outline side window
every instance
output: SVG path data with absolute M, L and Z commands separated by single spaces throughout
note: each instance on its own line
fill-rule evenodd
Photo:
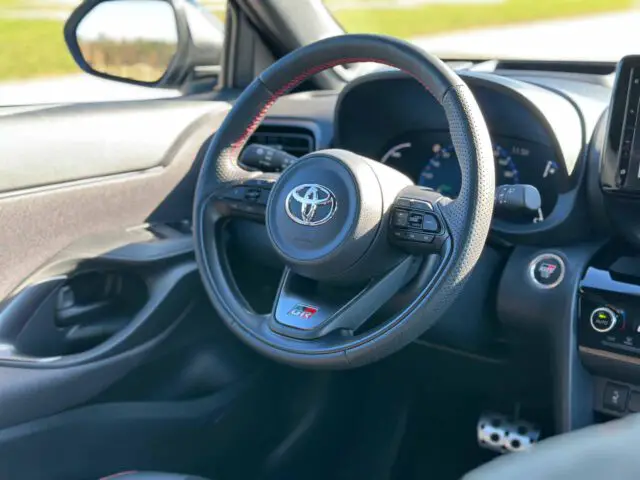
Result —
M 160 81 L 174 61 L 178 48 L 178 33 L 174 11 L 169 2 L 160 0 L 113 0 L 100 3 L 91 9 L 78 24 L 76 30 L 77 45 L 87 64 L 95 71 L 115 78 L 105 78 L 83 71 L 74 60 L 65 41 L 64 34 L 65 23 L 74 9 L 80 5 L 77 0 L 0 0 L 0 40 L 5 47 L 0 49 L 0 107 L 27 105 L 115 101 L 170 97 L 182 95 L 175 84 L 162 89 L 144 85 Z M 196 6 L 204 12 L 198 23 L 207 18 L 207 33 L 218 37 L 220 44 L 224 36 L 224 18 L 227 0 L 205 0 L 204 4 Z M 134 80 L 142 84 L 133 84 L 126 80 Z

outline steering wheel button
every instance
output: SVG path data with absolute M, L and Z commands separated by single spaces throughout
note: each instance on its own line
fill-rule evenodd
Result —
M 430 232 L 437 232 L 441 229 L 438 221 L 435 215 L 429 214 L 424 214 L 422 226 L 422 230 Z
M 257 200 L 257 203 L 260 205 L 266 206 L 269 198 L 270 190 L 266 189 L 261 189 L 260 191 L 260 195 Z
M 243 186 L 237 186 L 231 188 L 224 193 L 224 198 L 231 200 L 244 200 L 245 196 L 246 188 Z
M 420 200 L 410 200 L 410 207 L 413 209 L 425 211 L 433 211 L 433 209 L 432 205 L 428 202 Z
M 261 195 L 261 189 L 257 188 L 246 188 L 244 194 L 244 198 L 249 201 L 257 201 Z
M 408 223 L 408 217 L 409 215 L 407 211 L 401 210 L 395 210 L 393 216 L 393 225 L 396 227 L 407 227 Z
M 416 232 L 409 231 L 407 232 L 406 233 L 406 239 L 410 241 L 418 242 L 423 243 L 431 243 L 434 239 L 434 235 L 427 234 Z
M 413 228 L 422 229 L 423 221 L 423 216 L 421 213 L 411 212 L 408 217 L 408 223 L 409 227 Z
M 404 198 L 400 198 L 395 202 L 398 207 L 400 207 L 409 208 L 411 205 L 411 201 L 408 199 Z

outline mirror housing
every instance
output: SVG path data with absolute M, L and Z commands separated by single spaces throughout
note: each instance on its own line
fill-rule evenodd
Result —
M 73 11 L 64 27 L 65 41 L 74 60 L 83 71 L 98 77 L 136 85 L 185 90 L 200 86 L 208 88 L 214 87 L 219 78 L 224 38 L 224 25 L 213 15 L 187 0 L 86 0 Z M 134 48 L 138 64 L 132 68 L 129 61 L 131 45 L 138 42 L 138 37 L 132 43 L 131 23 L 112 21 L 119 15 L 126 16 L 128 12 L 140 16 L 143 8 L 152 9 L 163 18 L 157 17 L 153 29 L 145 28 L 149 23 L 139 22 L 141 39 L 157 42 L 157 37 L 162 37 L 162 49 L 156 45 L 149 49 Z M 108 42 L 112 53 L 115 49 L 120 61 L 128 64 L 113 65 L 98 61 L 83 39 L 98 42 Z M 145 68 L 139 68 L 141 63 Z

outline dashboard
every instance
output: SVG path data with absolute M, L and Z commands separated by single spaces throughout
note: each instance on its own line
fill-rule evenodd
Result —
M 502 365 L 506 357 L 512 370 L 520 372 L 529 396 L 553 407 L 557 433 L 640 410 L 640 175 L 636 175 L 640 164 L 640 106 L 640 66 L 640 57 L 619 66 L 616 88 L 613 75 L 548 69 L 485 71 L 462 70 L 458 72 L 476 98 L 492 139 L 497 184 L 531 184 L 541 193 L 542 207 L 532 215 L 494 216 L 490 235 L 480 260 L 470 276 L 462 298 L 418 342 L 425 358 L 437 351 L 470 353 L 469 371 L 483 362 Z M 278 102 L 265 122 L 270 128 L 307 128 L 315 138 L 315 149 L 342 148 L 386 164 L 409 176 L 415 183 L 455 198 L 461 188 L 460 170 L 443 109 L 429 93 L 400 71 L 385 70 L 357 78 L 339 92 L 302 92 Z M 638 397 L 637 407 L 612 404 L 611 391 L 619 398 Z M 257 248 L 254 234 L 245 246 L 263 259 L 268 255 Z M 401 308 L 406 297 L 399 296 L 389 308 Z M 503 371 L 496 367 L 497 385 L 504 384 Z

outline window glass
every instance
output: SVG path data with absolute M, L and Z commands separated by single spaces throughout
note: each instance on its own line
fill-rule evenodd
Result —
M 324 0 L 325 4 L 347 32 L 386 34 L 406 39 L 443 58 L 456 59 L 522 59 L 592 61 L 616 61 L 626 54 L 636 53 L 639 38 L 640 4 L 637 0 Z
M 177 96 L 179 92 L 126 84 L 94 77 L 81 71 L 68 52 L 63 35 L 64 22 L 78 4 L 77 0 L 0 0 L 0 40 L 3 46 L 0 50 L 0 106 L 125 100 Z M 83 46 L 92 50 L 93 59 L 105 69 L 128 69 L 131 78 L 142 75 L 146 79 L 157 79 L 162 73 L 161 67 L 172 54 L 175 44 L 148 41 L 137 49 L 138 53 L 151 51 L 152 62 L 136 62 L 128 58 L 115 58 L 110 50 L 96 47 L 97 37 L 91 39 Z M 202 5 L 220 19 L 225 17 L 226 0 L 206 0 Z M 109 40 L 107 33 L 102 32 L 102 40 Z M 225 25 L 220 21 L 219 29 Z

